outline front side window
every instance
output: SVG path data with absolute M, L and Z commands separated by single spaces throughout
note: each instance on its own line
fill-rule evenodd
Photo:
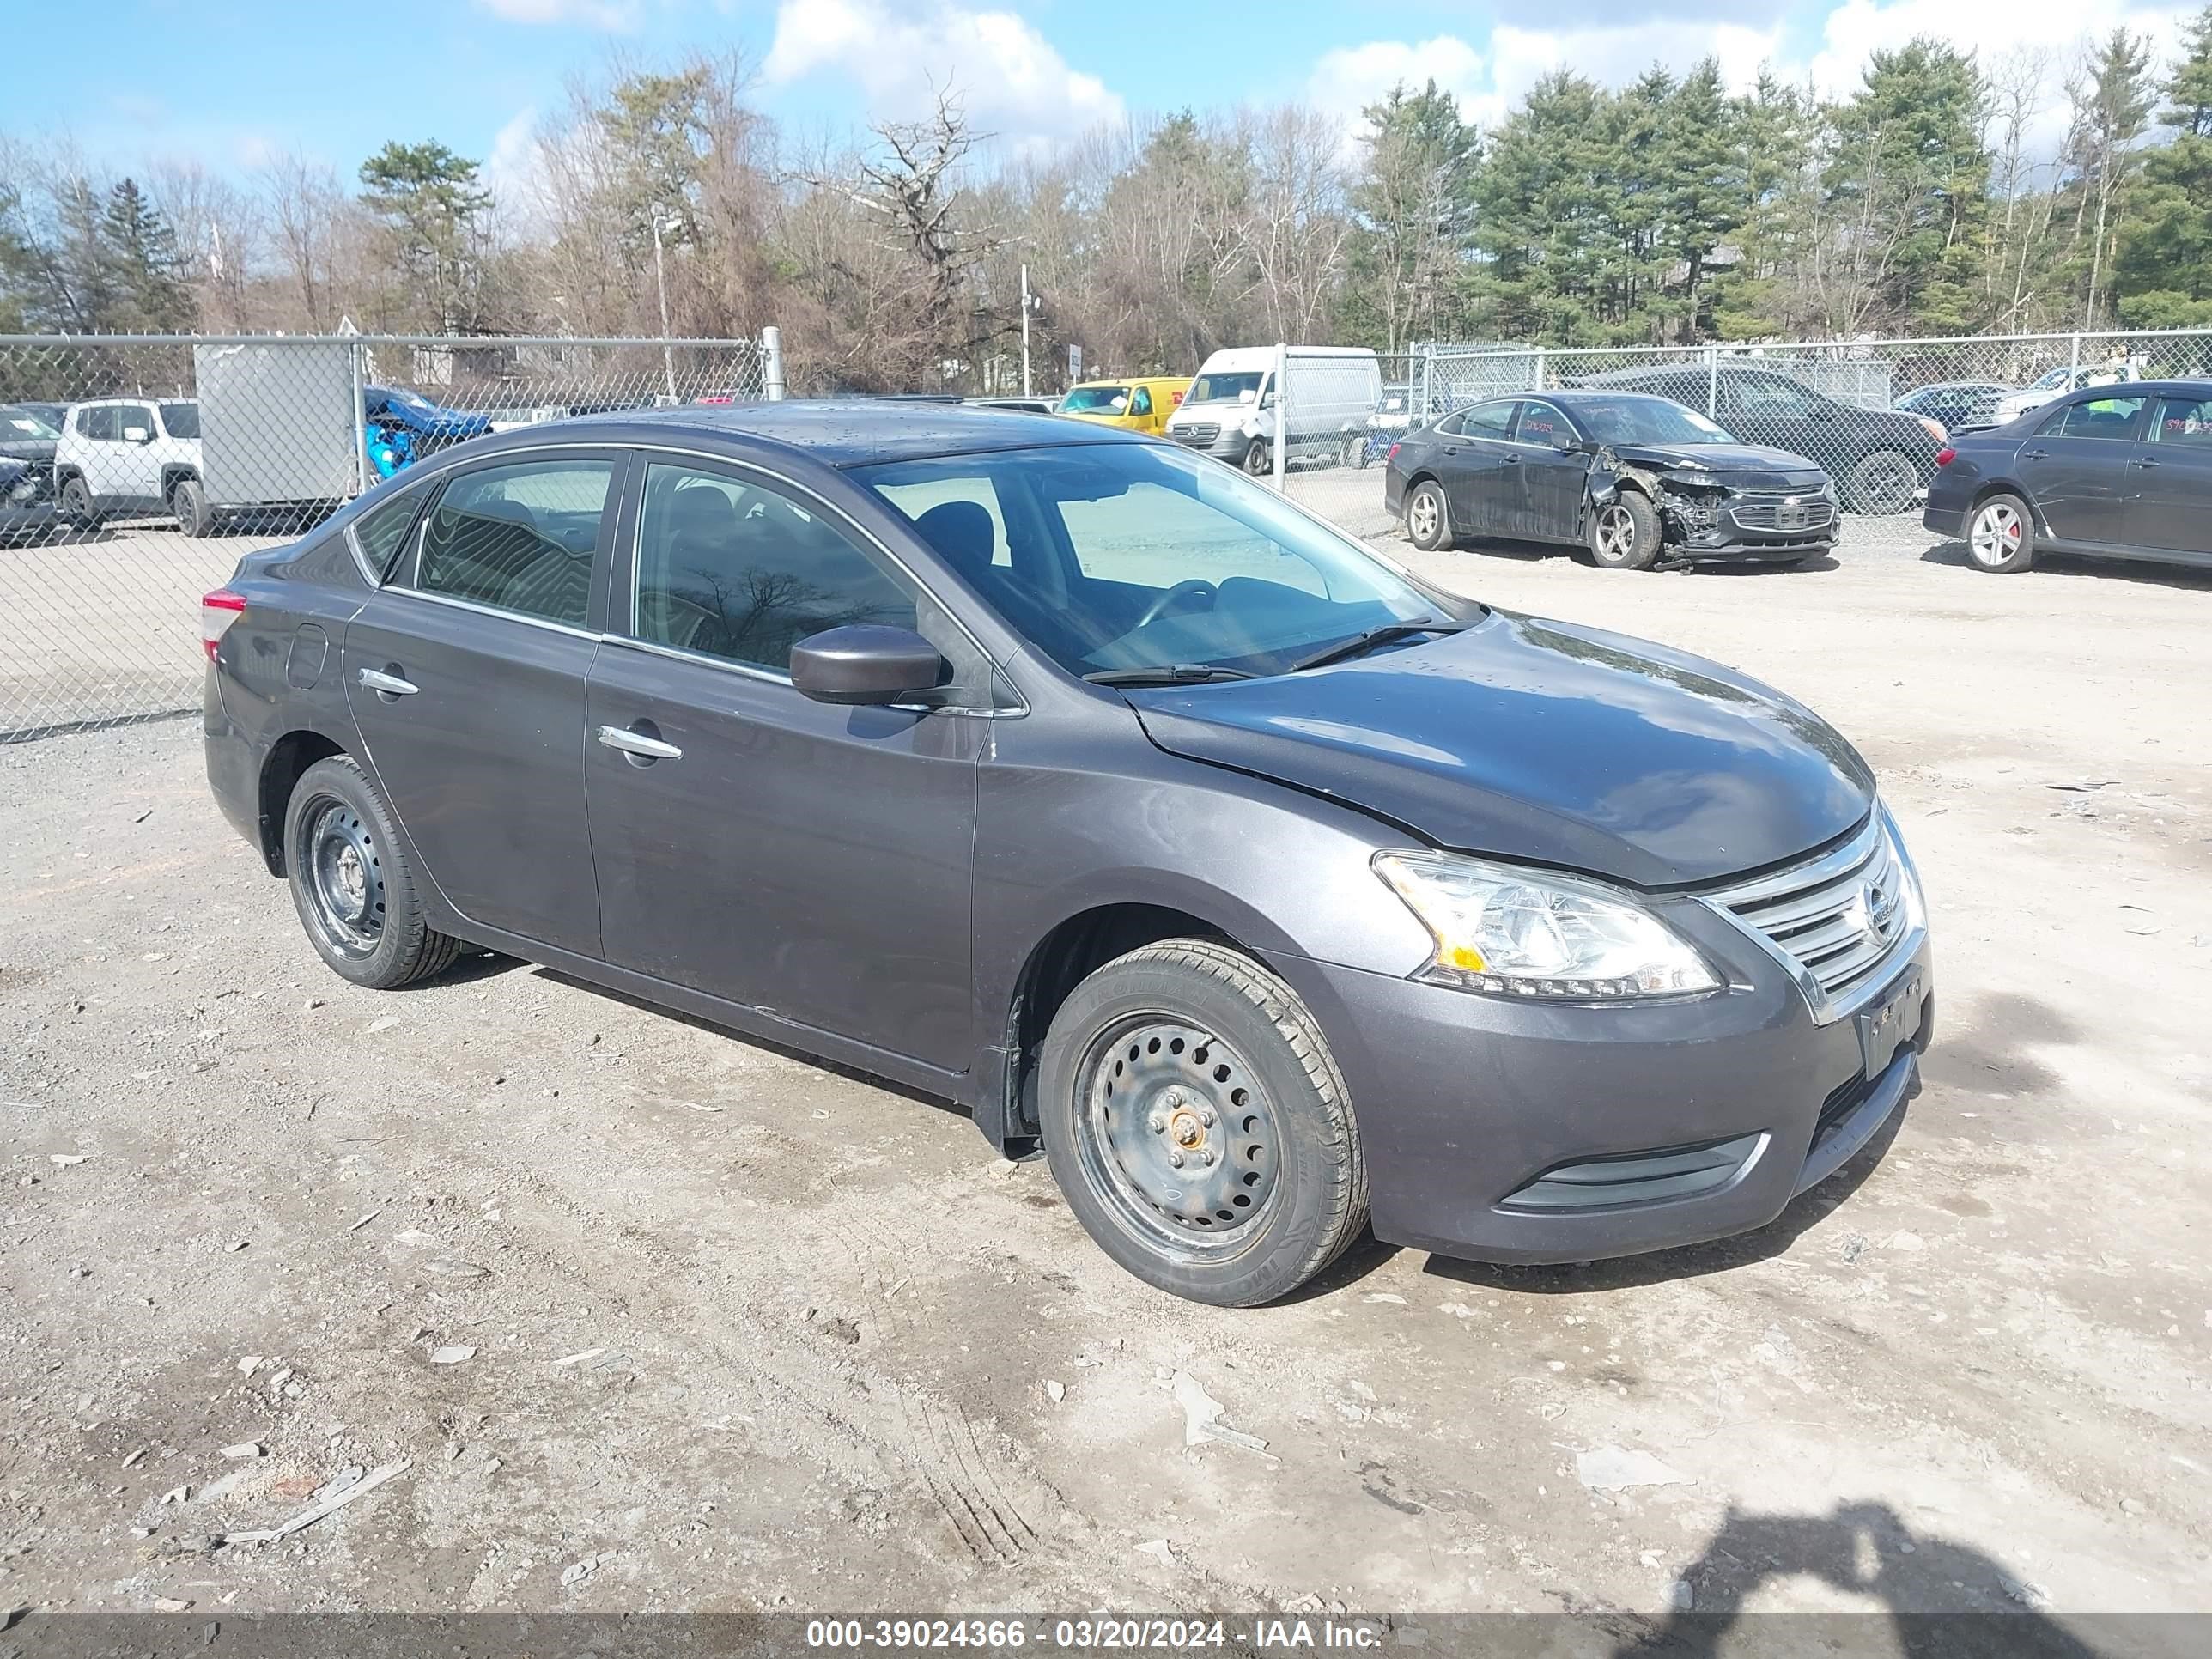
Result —
M 2063 407 L 2041 428 L 2048 435 L 2125 441 L 2132 436 L 2136 419 L 2146 400 L 2139 397 L 2090 398 Z
M 197 402 L 168 402 L 159 405 L 163 431 L 172 439 L 198 439 L 201 435 L 200 409 Z
M 423 526 L 415 587 L 578 628 L 586 623 L 593 556 L 615 469 L 611 462 L 562 459 L 495 466 L 463 474 L 448 485 Z
M 1153 411 L 1153 406 L 1149 388 L 1139 387 L 1134 390 L 1129 403 L 1128 412 L 1132 416 L 1150 416 Z
M 149 406 L 142 404 L 119 405 L 116 411 L 119 430 L 118 435 L 127 442 L 143 442 L 154 436 L 154 423 L 152 411 Z
M 814 509 L 749 478 L 674 464 L 654 463 L 647 470 L 637 550 L 634 633 L 637 638 L 781 674 L 788 672 L 791 646 L 812 634 L 841 625 L 868 623 L 917 629 L 915 598 L 875 558 Z M 973 501 L 951 497 L 978 514 Z
M 1312 653 L 1391 624 L 1451 616 L 1455 603 L 1431 596 L 1359 545 L 1285 503 L 1276 493 L 1212 462 L 1148 444 L 1101 444 L 962 455 L 854 469 L 857 476 L 915 521 L 917 531 L 971 581 L 1006 623 L 1069 672 L 1080 674 L 1200 664 L 1251 674 L 1279 673 Z M 908 505 L 921 491 L 969 490 L 986 485 L 1019 536 L 1010 565 L 963 562 Z
M 1571 422 L 1551 404 L 1535 402 L 1523 403 L 1516 437 L 1522 444 L 1555 447 L 1563 441 L 1573 442 L 1578 436 Z

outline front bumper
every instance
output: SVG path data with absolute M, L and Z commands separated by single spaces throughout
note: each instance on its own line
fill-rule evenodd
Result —
M 1857 1012 L 1820 1024 L 1790 977 L 1717 916 L 1699 946 L 1728 968 L 1729 990 L 1698 1000 L 1637 1006 L 1546 1006 L 1483 996 L 1294 957 L 1273 962 L 1318 1018 L 1348 1085 L 1368 1164 L 1374 1230 L 1384 1241 L 1463 1258 L 1520 1263 L 1580 1261 L 1683 1246 L 1759 1228 L 1859 1151 L 1911 1093 L 1932 1027 L 1935 981 L 1925 934 L 1902 948 L 1863 1006 L 1880 1009 L 1896 994 L 1913 1002 L 1908 1041 L 1869 1064 Z

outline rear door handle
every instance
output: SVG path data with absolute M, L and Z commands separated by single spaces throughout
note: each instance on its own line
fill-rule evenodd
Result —
M 2047 458 L 2048 452 L 2037 448 L 2021 452 L 2021 458 L 2024 459 L 2035 459 Z
M 359 684 L 383 696 L 393 697 L 416 694 L 420 689 L 416 684 L 397 675 L 363 666 L 358 672 Z
M 625 728 L 603 725 L 597 731 L 597 740 L 602 744 L 631 756 L 651 760 L 680 760 L 683 752 L 680 747 L 648 735 Z
M 2160 465 L 2157 459 L 2150 458 L 2138 458 L 2130 460 L 2129 464 L 2131 467 L 2148 469 L 2154 469 Z
M 1504 465 L 1519 465 L 1522 461 L 1522 458 L 1518 454 L 1509 453 L 1504 457 Z

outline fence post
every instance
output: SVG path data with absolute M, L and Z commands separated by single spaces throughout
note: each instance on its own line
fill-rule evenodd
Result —
M 1273 477 L 1274 486 L 1279 493 L 1285 488 L 1286 471 L 1286 453 L 1285 434 L 1290 406 L 1286 395 L 1287 345 L 1279 342 L 1275 349 L 1275 362 L 1273 377 L 1274 410 L 1273 431 Z
M 357 497 L 369 488 L 367 442 L 364 379 L 362 358 L 364 348 L 356 343 L 349 344 L 349 371 L 353 411 L 353 446 L 356 488 L 354 493 Z
M 779 327 L 772 325 L 764 326 L 761 331 L 759 343 L 762 359 L 763 398 L 769 401 L 781 401 L 787 396 Z
M 1717 401 L 1718 349 L 1717 344 L 1710 343 L 1706 346 L 1707 366 L 1707 390 L 1708 405 L 1706 412 L 1709 418 L 1717 418 Z
M 2082 335 L 2081 331 L 2077 331 L 2071 335 L 2071 355 L 2070 369 L 2078 372 L 2081 366 L 2081 356 Z
M 1547 348 L 1540 345 L 1535 349 L 1534 360 L 1534 390 L 1540 392 L 1547 389 Z

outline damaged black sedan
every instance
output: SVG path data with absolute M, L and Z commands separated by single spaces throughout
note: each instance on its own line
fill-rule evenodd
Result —
M 1706 417 L 1665 398 L 1630 393 L 1564 391 L 1485 400 L 1410 434 L 1391 448 L 1386 471 L 1386 507 L 1403 520 L 1409 539 L 1424 551 L 1479 538 L 1581 544 L 1601 567 L 1629 569 L 1711 562 L 1796 563 L 1830 550 L 1838 537 L 1838 501 L 1829 476 L 1811 460 L 1784 451 L 1744 445 Z

